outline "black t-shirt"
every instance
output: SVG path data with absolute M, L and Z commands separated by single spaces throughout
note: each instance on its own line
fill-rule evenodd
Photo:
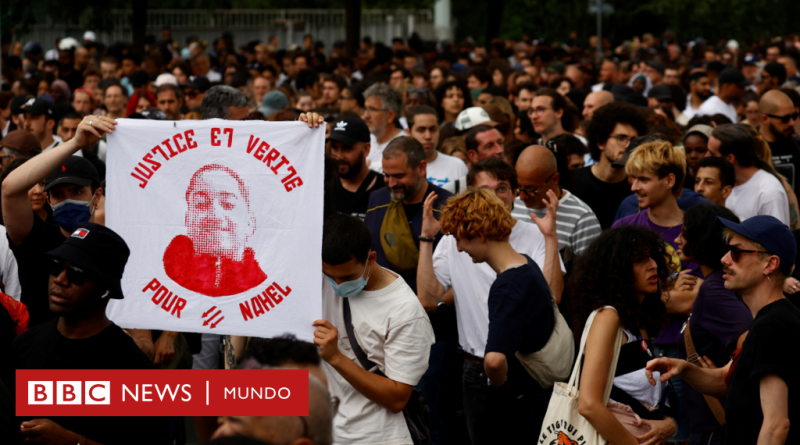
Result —
M 760 378 L 766 375 L 774 374 L 781 378 L 788 386 L 788 413 L 790 422 L 793 426 L 790 430 L 786 440 L 787 444 L 800 442 L 800 430 L 794 426 L 800 425 L 800 357 L 800 347 L 795 340 L 800 329 L 800 311 L 788 300 L 782 299 L 769 304 L 761 309 L 754 320 L 735 365 L 729 389 L 726 410 L 727 432 L 727 444 L 756 444 L 764 419 L 760 396 Z
M 368 209 L 370 192 L 384 187 L 385 183 L 384 176 L 372 170 L 368 174 L 365 178 L 356 192 L 347 191 L 341 184 L 339 180 L 334 188 L 334 207 L 336 211 L 342 213 L 357 217 L 364 220 Z M 375 183 L 372 187 L 368 188 L 374 179 Z
M 70 339 L 60 334 L 57 328 L 58 318 L 35 327 L 19 336 L 12 344 L 11 365 L 13 370 L 20 369 L 153 369 L 153 365 L 147 357 L 136 345 L 132 338 L 119 327 L 113 323 L 98 334 L 85 339 Z M 137 445 L 147 443 L 161 444 L 168 437 L 167 418 L 129 417 L 47 417 L 66 429 L 106 445 L 126 444 Z M 20 423 L 30 418 L 17 418 Z
M 50 311 L 48 294 L 50 261 L 43 253 L 54 249 L 62 244 L 65 238 L 58 225 L 51 224 L 34 215 L 33 220 L 33 227 L 21 245 L 16 246 L 9 237 L 8 242 L 18 264 L 19 276 L 21 288 L 21 300 L 27 307 L 30 316 L 29 327 L 38 325 L 55 317 Z
M 796 193 L 800 190 L 800 160 L 800 152 L 794 141 L 790 138 L 785 138 L 769 144 L 772 154 L 772 161 L 778 173 L 784 176 Z
M 592 173 L 591 166 L 572 170 L 574 181 L 574 187 L 573 194 L 586 203 L 595 213 L 600 223 L 602 229 L 610 228 L 614 222 L 615 216 L 620 205 L 625 198 L 632 194 L 631 187 L 626 177 L 624 180 L 616 183 L 608 183 L 600 180 Z
M 530 353 L 540 350 L 548 341 L 554 328 L 555 318 L 549 286 L 537 264 L 526 255 L 522 255 L 527 259 L 527 264 L 509 269 L 499 274 L 491 286 L 488 298 L 489 320 L 489 330 L 485 353 L 494 352 L 504 353 L 508 362 L 508 381 L 512 387 L 516 387 L 525 393 L 544 397 L 545 403 L 549 395 L 527 372 L 515 356 L 515 352 Z

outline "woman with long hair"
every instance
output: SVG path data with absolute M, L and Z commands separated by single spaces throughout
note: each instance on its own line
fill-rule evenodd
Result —
M 578 410 L 605 440 L 616 445 L 645 443 L 664 444 L 677 430 L 677 423 L 671 418 L 660 418 L 664 392 L 662 384 L 651 386 L 645 374 L 645 365 L 653 357 L 651 340 L 661 328 L 665 319 L 666 307 L 661 298 L 663 286 L 672 272 L 669 254 L 662 239 L 654 232 L 643 227 L 627 226 L 607 231 L 595 240 L 581 257 L 569 281 L 567 298 L 574 321 L 573 327 L 579 334 L 592 312 L 598 312 L 588 332 L 581 376 Z M 611 400 L 629 406 L 642 420 L 636 436 L 621 422 L 603 401 L 618 332 L 621 326 L 625 337 L 614 374 Z
M 437 88 L 435 94 L 441 121 L 445 124 L 451 124 L 455 122 L 458 115 L 463 110 L 472 106 L 472 102 L 470 93 L 466 86 L 459 82 L 453 81 L 449 81 Z

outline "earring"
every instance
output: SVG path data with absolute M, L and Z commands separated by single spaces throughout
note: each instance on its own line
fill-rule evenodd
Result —
M 764 275 L 768 278 L 768 280 L 771 284 L 771 280 L 769 275 L 767 274 Z

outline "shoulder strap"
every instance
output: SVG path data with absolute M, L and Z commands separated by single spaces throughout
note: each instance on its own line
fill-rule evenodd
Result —
M 567 388 L 570 394 L 577 394 L 578 387 L 580 382 L 580 377 L 587 338 L 595 317 L 599 311 L 606 307 L 596 310 L 591 313 L 587 321 L 582 335 L 577 358 L 575 362 Z M 614 351 L 610 367 L 603 398 L 603 404 L 607 405 L 612 390 L 615 372 L 619 356 L 620 350 L 623 344 L 623 340 L 626 336 L 623 331 L 621 325 L 617 331 L 617 336 L 615 342 Z
M 349 341 L 354 353 L 364 369 L 368 371 L 374 367 L 376 364 L 368 359 L 367 355 L 357 342 L 352 323 L 351 311 L 348 298 L 343 298 L 343 311 L 345 326 Z
M 704 395 L 703 396 L 709 408 L 720 425 L 721 426 L 726 426 L 725 410 L 720 401 L 712 396 Z M 684 337 L 687 354 L 687 361 L 694 364 L 698 363 L 698 355 L 694 346 L 690 331 L 690 319 L 686 321 L 686 326 L 684 332 Z
M 455 194 L 458 195 L 460 191 L 461 185 L 461 180 L 459 179 L 458 178 L 455 182 L 454 189 L 455 187 Z

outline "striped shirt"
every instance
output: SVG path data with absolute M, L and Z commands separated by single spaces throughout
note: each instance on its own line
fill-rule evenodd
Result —
M 559 242 L 559 251 L 568 246 L 574 254 L 580 255 L 602 231 L 597 217 L 588 205 L 568 191 L 564 190 L 564 196 L 560 199 L 556 217 L 557 231 Z M 546 215 L 548 209 L 528 209 L 522 200 L 517 198 L 514 203 L 514 208 L 511 215 L 517 220 L 533 224 L 529 214 L 534 213 L 537 217 L 542 218 Z

